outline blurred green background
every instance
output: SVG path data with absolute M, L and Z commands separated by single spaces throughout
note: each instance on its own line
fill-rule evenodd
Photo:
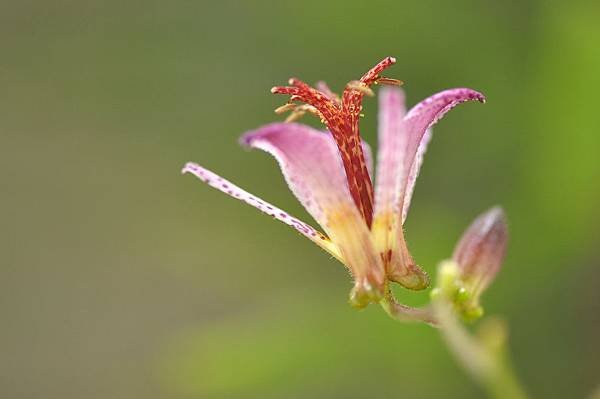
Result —
M 285 100 L 269 94 L 269 88 L 293 75 L 311 82 L 324 79 L 337 90 L 387 54 L 399 61 L 386 75 L 404 79 L 409 105 L 447 87 L 468 86 L 486 93 L 489 103 L 460 105 L 438 125 L 421 174 L 406 227 L 409 245 L 419 263 L 429 272 L 450 253 L 460 234 L 477 214 L 495 204 L 503 204 L 510 218 L 511 242 L 505 266 L 483 300 L 489 314 L 503 315 L 511 325 L 511 350 L 518 372 L 535 398 L 585 397 L 600 381 L 600 250 L 597 239 L 600 233 L 600 125 L 598 117 L 600 82 L 600 3 L 545 1 L 335 1 L 263 2 L 25 0 L 0 2 L 0 168 L 2 189 L 0 243 L 0 397 L 9 398 L 479 398 L 484 394 L 459 369 L 431 327 L 393 322 L 377 306 L 357 313 L 346 302 L 351 283 L 343 267 L 289 228 L 179 172 L 185 161 L 194 160 L 305 220 L 312 221 L 289 192 L 274 161 L 266 153 L 241 151 L 235 140 L 244 131 L 278 119 L 272 110 Z M 365 101 L 364 137 L 375 145 L 377 101 Z M 426 295 L 398 294 L 410 304 L 424 303 Z

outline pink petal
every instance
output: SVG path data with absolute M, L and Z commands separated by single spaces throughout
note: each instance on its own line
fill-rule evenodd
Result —
M 305 125 L 293 123 L 273 123 L 249 132 L 242 136 L 240 142 L 244 145 L 266 151 L 275 157 L 291 190 L 311 215 L 324 229 L 328 232 L 328 211 L 340 207 L 355 208 L 354 203 L 349 191 L 346 177 L 336 144 L 330 134 L 326 134 Z
M 370 176 L 371 180 L 373 180 L 374 172 L 373 168 L 374 168 L 373 154 L 370 146 L 367 142 L 363 141 L 362 142 L 362 147 L 368 172 Z M 326 132 L 326 134 L 331 134 L 328 132 Z
M 415 185 L 424 157 L 428 144 L 432 137 L 432 128 L 427 129 L 420 142 L 413 162 L 408 173 L 405 190 L 404 198 L 402 206 L 402 225 L 405 221 L 406 220 L 412 197 Z
M 404 122 L 405 112 L 403 91 L 396 88 L 382 88 L 380 92 L 379 113 L 379 146 L 375 195 L 375 214 L 372 230 L 376 246 L 384 262 L 387 275 L 390 280 L 397 282 L 408 288 L 415 289 L 425 288 L 428 284 L 428 277 L 414 262 L 407 248 L 400 218 L 400 204 L 406 178 L 405 162 L 408 136 Z
M 327 237 L 310 226 L 271 204 L 249 193 L 223 178 L 193 162 L 188 162 L 182 170 L 182 173 L 191 173 L 199 179 L 212 187 L 217 189 L 260 210 L 270 216 L 292 227 L 319 246 L 341 261 L 340 253 L 338 249 Z
M 417 104 L 410 110 L 406 116 L 407 122 L 414 124 L 418 122 L 424 124 L 422 130 L 430 127 L 434 124 L 450 110 L 459 104 L 468 101 L 476 100 L 484 104 L 486 100 L 484 95 L 474 90 L 467 88 L 453 88 L 437 93 L 429 97 Z
M 406 116 L 405 121 L 408 136 L 408 140 L 404 162 L 404 169 L 406 172 L 402 204 L 402 221 L 404 222 L 408 211 L 416 179 L 418 175 L 424 154 L 431 135 L 430 129 L 436 123 L 449 111 L 457 105 L 464 102 L 475 100 L 484 103 L 486 98 L 480 93 L 471 89 L 465 88 L 457 88 L 443 91 L 432 96 L 420 102 L 411 109 Z
M 414 262 L 406 245 L 402 226 L 406 218 L 416 181 L 431 134 L 431 126 L 453 107 L 462 102 L 470 100 L 484 101 L 484 97 L 479 93 L 469 89 L 454 89 L 439 93 L 418 104 L 406 114 L 404 104 L 404 93 L 398 88 L 384 88 L 380 90 L 379 133 L 379 147 L 375 196 L 375 216 L 373 226 L 373 233 L 376 245 L 384 260 L 388 278 L 410 288 L 423 288 L 427 283 L 427 276 Z
M 406 155 L 407 136 L 404 124 L 405 109 L 404 94 L 402 90 L 389 87 L 384 87 L 379 91 L 378 152 L 376 173 L 375 202 L 375 218 L 382 215 L 392 213 L 401 190 L 401 177 L 404 173 L 403 168 Z
M 351 271 L 357 281 L 352 296 L 353 303 L 357 306 L 363 306 L 367 303 L 378 301 L 383 291 L 384 279 L 385 275 L 380 257 L 373 244 L 370 232 L 364 220 L 359 212 L 349 191 L 343 165 L 335 142 L 331 135 L 300 124 L 288 123 L 277 123 L 268 125 L 246 134 L 240 139 L 243 144 L 266 151 L 275 157 L 291 190 L 311 215 L 323 228 L 340 251 L 345 264 Z
M 350 297 L 351 303 L 355 306 L 361 308 L 371 303 L 377 303 L 382 299 L 385 287 L 385 271 L 382 260 L 373 243 L 371 232 L 354 205 L 352 208 L 344 207 L 338 207 L 330 213 L 328 230 L 331 240 L 339 248 L 346 265 L 350 270 L 355 280 L 355 284 Z

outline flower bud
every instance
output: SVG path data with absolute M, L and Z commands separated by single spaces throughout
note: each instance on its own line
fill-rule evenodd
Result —
M 494 207 L 477 218 L 464 233 L 453 254 L 453 260 L 459 265 L 461 276 L 466 288 L 475 301 L 494 279 L 501 266 L 506 250 L 508 235 L 508 230 L 504 211 L 499 207 Z

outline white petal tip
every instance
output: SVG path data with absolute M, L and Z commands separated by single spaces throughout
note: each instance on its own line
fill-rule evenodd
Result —
M 185 166 L 181 169 L 180 173 L 183 174 L 189 173 L 193 173 L 197 167 L 197 165 L 196 164 L 192 162 L 189 162 L 185 164 Z
M 501 221 L 502 223 L 506 223 L 506 213 L 502 207 L 496 205 L 484 213 L 486 219 L 488 219 L 496 221 Z

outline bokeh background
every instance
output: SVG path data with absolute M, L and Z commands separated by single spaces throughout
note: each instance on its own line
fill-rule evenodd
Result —
M 502 315 L 510 323 L 510 346 L 516 369 L 535 398 L 586 397 L 600 382 L 600 245 L 600 158 L 600 125 L 598 115 L 600 84 L 600 3 L 591 1 L 342 1 L 165 1 L 5 0 L 0 3 L 0 271 L 0 396 L 4 398 L 480 398 L 484 393 L 464 375 L 431 327 L 393 322 L 377 306 L 358 313 L 346 303 L 351 282 L 342 266 L 285 226 L 179 172 L 185 161 L 195 160 L 307 221 L 311 220 L 289 192 L 274 161 L 265 153 L 241 151 L 236 141 L 241 132 L 278 119 L 272 110 L 285 99 L 269 94 L 269 88 L 294 75 L 311 82 L 323 79 L 338 89 L 386 55 L 396 56 L 399 63 L 386 74 L 404 80 L 409 104 L 448 87 L 468 86 L 486 93 L 489 103 L 460 105 L 438 125 L 421 174 L 406 227 L 409 244 L 418 262 L 430 272 L 449 254 L 462 231 L 477 214 L 495 204 L 503 204 L 510 218 L 511 244 L 505 266 L 484 299 L 488 313 Z M 362 132 L 375 146 L 376 100 L 366 99 Z M 425 303 L 428 294 L 399 294 L 409 304 Z

